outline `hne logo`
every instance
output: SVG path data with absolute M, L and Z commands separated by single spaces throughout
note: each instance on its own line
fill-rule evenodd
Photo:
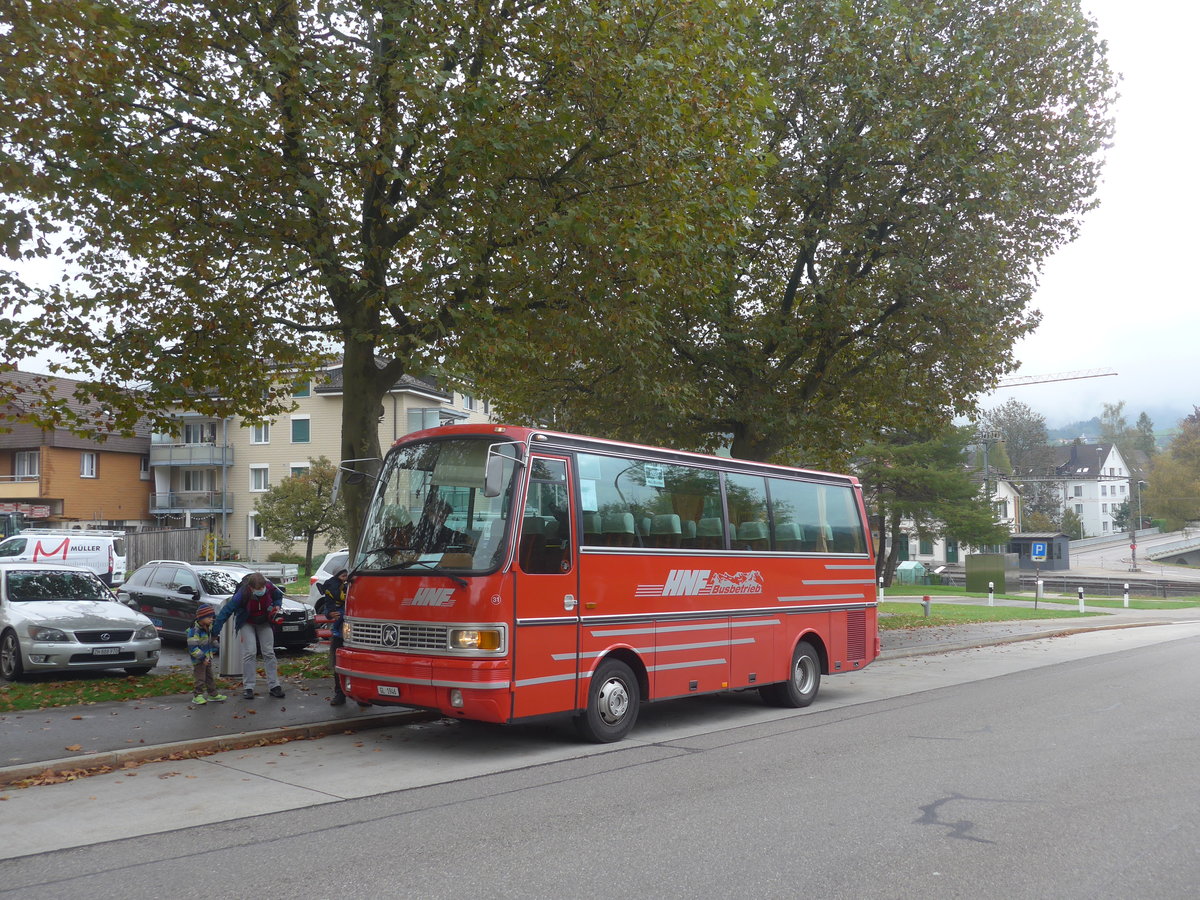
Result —
M 450 606 L 454 604 L 453 596 L 454 588 L 419 588 L 414 596 L 403 601 L 403 605 L 420 606 L 435 606 L 439 607 Z
M 669 572 L 665 583 L 661 585 L 639 585 L 636 592 L 637 596 L 671 596 L 721 594 L 749 594 L 762 592 L 762 577 L 759 571 L 728 573 L 713 573 L 709 570 L 673 570 Z

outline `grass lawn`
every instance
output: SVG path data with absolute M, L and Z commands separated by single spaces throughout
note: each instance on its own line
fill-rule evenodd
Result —
M 118 675 L 114 672 L 74 673 L 65 678 L 61 674 L 33 676 L 28 680 L 14 683 L 0 682 L 0 713 L 138 699 L 176 694 L 191 694 L 193 686 L 190 667 L 173 671 L 136 677 Z M 330 677 L 327 654 L 308 653 L 294 658 L 279 657 L 280 678 L 324 679 Z M 225 679 L 218 677 L 218 687 L 226 694 L 240 689 L 240 677 Z
M 881 631 L 889 630 L 1022 620 L 1081 618 L 1104 615 L 1096 612 L 1080 613 L 1056 607 L 1051 609 L 1026 607 L 1016 607 L 939 603 L 931 603 L 930 615 L 925 617 L 922 604 L 915 604 L 910 601 L 885 601 L 879 607 L 878 627 Z
M 959 587 L 895 585 L 884 590 L 884 601 L 889 597 L 919 597 L 927 595 L 933 599 L 942 596 L 977 598 L 986 604 L 987 594 L 968 592 Z M 1200 597 L 1189 597 L 1166 600 L 1154 598 L 1131 596 L 1128 608 L 1144 610 L 1177 609 L 1200 606 Z M 1085 595 L 1085 605 L 1106 608 L 1124 608 L 1124 601 L 1122 597 L 1103 598 Z M 1055 595 L 1042 597 L 1037 604 L 1052 604 L 1056 607 L 1063 606 L 1078 606 L 1077 596 Z M 1026 593 L 995 593 L 995 598 L 1033 602 L 1033 595 Z M 1028 618 L 1040 618 L 1035 615 Z

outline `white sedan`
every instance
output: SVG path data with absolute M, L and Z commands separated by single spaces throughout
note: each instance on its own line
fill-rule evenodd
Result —
M 0 563 L 0 678 L 11 681 L 36 672 L 123 668 L 129 675 L 145 675 L 157 664 L 161 645 L 157 630 L 146 616 L 118 602 L 110 589 L 90 570 L 74 566 L 27 562 L 23 563 Z

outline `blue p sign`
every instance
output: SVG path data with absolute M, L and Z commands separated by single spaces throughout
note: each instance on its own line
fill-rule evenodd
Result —
M 1045 561 L 1047 557 L 1047 542 L 1033 542 L 1031 545 L 1031 559 L 1034 561 Z

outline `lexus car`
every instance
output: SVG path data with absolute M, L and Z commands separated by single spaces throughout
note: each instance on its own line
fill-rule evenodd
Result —
M 0 678 L 13 682 L 30 673 L 121 668 L 129 675 L 144 675 L 157 665 L 161 643 L 157 630 L 148 617 L 118 602 L 110 588 L 92 571 L 78 566 L 33 562 L 0 562 Z
M 185 640 L 187 630 L 194 622 L 196 610 L 201 603 L 208 603 L 218 610 L 237 589 L 244 577 L 254 571 L 251 567 L 235 563 L 192 563 L 170 560 L 156 560 L 144 564 L 131 574 L 119 588 L 117 596 L 122 602 L 148 616 L 163 637 L 179 640 Z M 274 625 L 275 646 L 291 650 L 303 649 L 316 640 L 314 610 L 303 603 L 285 596 L 283 603 L 283 621 Z

